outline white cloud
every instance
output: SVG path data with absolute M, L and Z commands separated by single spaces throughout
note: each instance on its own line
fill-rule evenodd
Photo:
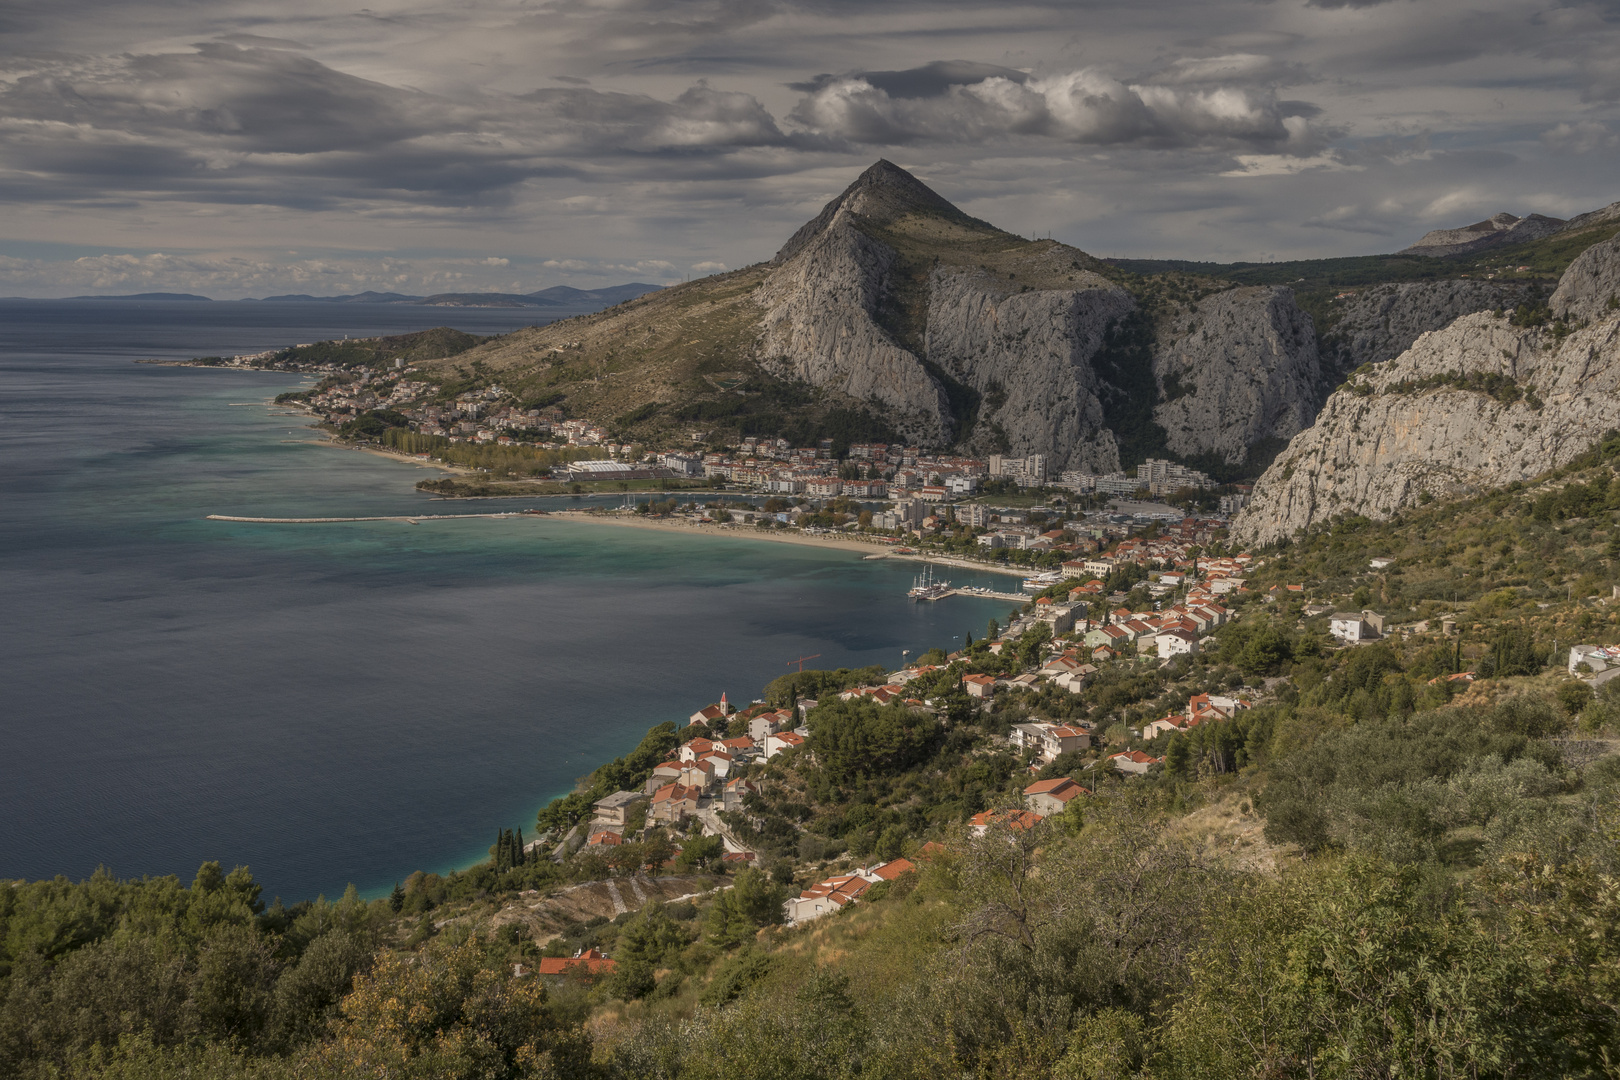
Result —
M 1263 177 L 1293 175 L 1305 172 L 1322 171 L 1361 171 L 1365 166 L 1346 164 L 1332 153 L 1324 153 L 1308 158 L 1301 158 L 1282 155 L 1237 155 L 1238 168 L 1219 173 L 1223 177 Z
M 1557 153 L 1581 155 L 1604 151 L 1612 151 L 1620 146 L 1620 137 L 1605 124 L 1594 121 L 1580 121 L 1575 123 L 1561 122 L 1541 135 L 1541 141 Z

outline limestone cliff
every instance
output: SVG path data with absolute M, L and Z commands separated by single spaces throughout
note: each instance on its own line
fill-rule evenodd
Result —
M 762 284 L 753 299 L 764 309 L 758 345 L 759 362 L 775 374 L 833 390 L 877 407 L 904 436 L 928 446 L 950 442 L 952 419 L 946 394 L 917 356 L 899 345 L 874 319 L 874 313 L 891 284 L 896 253 L 854 227 L 850 209 L 840 207 L 815 236 L 807 238 Z
M 1341 512 L 1382 518 L 1423 498 L 1483 490 L 1526 479 L 1570 461 L 1615 425 L 1620 414 L 1620 318 L 1609 318 L 1559 340 L 1549 328 L 1519 328 L 1489 313 L 1476 313 L 1423 337 L 1400 357 L 1356 378 L 1329 398 L 1314 426 L 1295 437 L 1257 484 L 1251 504 L 1232 522 L 1233 537 L 1248 543 L 1276 541 Z
M 1592 322 L 1615 317 L 1620 306 L 1620 236 L 1586 249 L 1568 268 L 1548 304 L 1552 311 L 1568 319 Z
M 1153 410 L 1154 419 L 1165 429 L 1170 450 L 1184 456 L 1214 453 L 1232 465 L 1243 461 L 1252 447 L 1268 438 L 1289 438 L 1310 424 L 1315 413 L 1320 373 L 1313 321 L 1295 305 L 1292 291 L 1283 287 L 1247 287 L 1216 293 L 1174 316 L 1161 334 L 1153 356 L 1154 375 L 1166 399 Z
M 1337 301 L 1332 327 L 1324 327 L 1323 362 L 1338 372 L 1347 373 L 1366 363 L 1378 363 L 1399 356 L 1424 333 L 1443 328 L 1464 314 L 1514 307 L 1530 298 L 1530 285 L 1471 280 L 1442 281 L 1376 285 L 1358 291 Z
M 1089 273 L 1080 289 L 1016 291 L 1010 288 L 1004 275 L 939 266 L 930 277 L 926 347 L 929 358 L 980 395 L 978 423 L 967 447 L 979 453 L 1046 454 L 1052 470 L 1112 471 L 1121 468 L 1114 435 L 1107 427 L 1099 396 L 1101 388 L 1091 364 L 1110 322 L 1129 313 L 1135 305 L 1128 293 Z

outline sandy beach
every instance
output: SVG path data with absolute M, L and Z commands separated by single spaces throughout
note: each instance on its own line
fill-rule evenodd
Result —
M 650 519 L 641 515 L 566 510 L 549 512 L 548 516 L 566 520 L 696 535 L 724 537 L 844 550 L 869 555 L 880 554 L 889 559 L 950 566 L 975 571 L 1021 577 L 1029 576 L 1030 570 L 996 566 L 960 558 L 917 554 L 900 554 L 875 538 L 843 537 L 826 537 L 794 531 L 760 530 L 753 526 L 706 524 L 677 519 Z
M 638 515 L 593 513 L 588 511 L 563 510 L 550 512 L 547 516 L 563 520 L 693 535 L 712 536 L 845 550 L 866 555 L 882 553 L 891 555 L 877 542 L 846 537 L 822 537 L 798 532 L 764 531 L 752 526 L 700 524 L 683 520 L 651 519 Z
M 683 519 L 650 519 L 642 515 L 569 510 L 549 511 L 548 516 L 569 520 L 641 529 L 789 544 L 852 551 L 863 555 L 882 554 L 885 558 L 945 565 L 973 571 L 1024 578 L 1031 572 L 1027 569 L 1004 567 L 956 557 L 898 553 L 876 539 L 850 536 L 826 537 L 794 531 L 762 530 L 749 526 L 698 523 Z M 473 470 L 440 462 L 425 462 L 399 451 L 375 447 L 352 446 L 328 435 L 323 445 L 356 450 L 400 463 L 456 475 L 473 475 Z

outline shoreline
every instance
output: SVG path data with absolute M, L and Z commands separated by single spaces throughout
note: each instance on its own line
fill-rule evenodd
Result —
M 751 527 L 714 524 L 710 525 L 666 520 L 650 520 L 578 510 L 548 511 L 545 517 L 647 530 L 742 539 L 844 550 L 869 554 L 882 550 L 881 546 L 871 542 L 839 537 L 824 538 L 798 533 L 762 532 Z
M 994 566 L 948 555 L 902 554 L 875 541 L 848 537 L 820 537 L 799 532 L 761 531 L 745 526 L 711 525 L 665 520 L 652 520 L 580 510 L 549 511 L 546 516 L 576 521 L 587 521 L 624 527 L 702 535 L 721 536 L 861 552 L 868 554 L 882 554 L 885 559 L 944 565 L 964 569 L 1024 578 L 1030 576 L 1028 570 Z

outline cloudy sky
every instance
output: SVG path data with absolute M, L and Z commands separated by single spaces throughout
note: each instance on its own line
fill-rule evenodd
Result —
M 761 260 L 871 162 L 887 156 L 971 213 L 1023 235 L 1050 235 L 1096 254 L 1251 260 L 1385 252 L 1404 246 L 1428 228 L 1460 226 L 1500 210 L 1566 216 L 1620 199 L 1620 0 L 552 0 L 378 0 L 359 8 L 322 0 L 6 0 L 0 17 L 0 294 L 37 296 L 167 290 L 226 297 L 389 289 L 410 292 L 673 281 Z

